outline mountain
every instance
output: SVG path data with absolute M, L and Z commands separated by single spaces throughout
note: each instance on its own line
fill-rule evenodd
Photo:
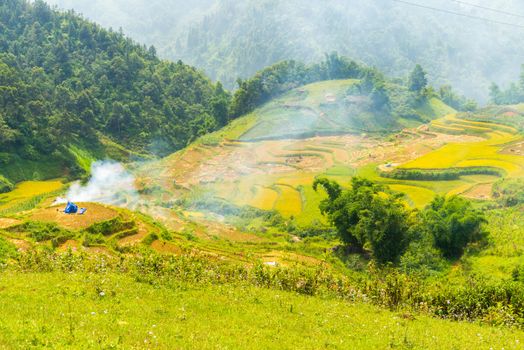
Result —
M 72 13 L 55 12 L 41 0 L 32 4 L 22 0 L 8 0 L 0 3 L 0 97 L 2 105 L 0 112 L 0 177 L 7 184 L 25 179 L 58 177 L 64 174 L 77 175 L 88 169 L 89 160 L 107 157 L 122 159 L 168 154 L 187 145 L 191 140 L 224 124 L 229 96 L 219 84 L 214 84 L 199 71 L 181 62 L 173 63 L 160 60 L 153 49 L 138 44 L 119 33 L 104 29 Z
M 381 69 L 388 75 L 403 76 L 418 63 L 428 70 L 430 81 L 435 85 L 452 84 L 462 93 L 483 102 L 487 100 L 490 81 L 505 85 L 517 74 L 524 52 L 524 45 L 520 41 L 522 20 L 517 14 L 524 14 L 524 4 L 520 1 L 498 1 L 479 0 L 474 4 L 499 10 L 496 12 L 454 1 L 431 0 L 423 2 L 423 8 L 392 0 L 374 0 L 357 2 L 336 0 L 291 1 L 271 0 L 248 0 L 244 1 L 214 0 L 191 2 L 156 0 L 151 1 L 135 0 L 131 2 L 120 0 L 105 1 L 47 0 L 64 8 L 71 8 L 106 26 L 121 27 L 134 38 L 156 46 L 161 56 L 172 59 L 181 59 L 205 70 L 212 78 L 222 81 L 228 88 L 235 88 L 237 77 L 246 78 L 264 67 L 285 59 L 297 59 L 307 62 L 318 61 L 325 52 L 335 51 Z M 510 26 L 464 16 L 477 17 L 514 24 Z M 463 15 L 450 15 L 449 10 Z M 434 8 L 448 11 L 444 14 Z M 513 12 L 513 16 L 501 12 Z M 147 19 L 161 17 L 154 21 Z
M 309 64 L 293 61 L 284 61 L 262 70 L 249 79 L 242 81 L 232 97 L 219 83 L 213 83 L 202 73 L 180 61 L 173 63 L 159 59 L 154 48 L 140 45 L 120 33 L 104 29 L 71 12 L 57 12 L 42 1 L 31 3 L 20 0 L 9 0 L 0 6 L 1 33 L 0 38 L 0 81 L 3 107 L 0 113 L 0 179 L 2 190 L 9 190 L 17 182 L 29 179 L 47 179 L 65 176 L 76 178 L 88 171 L 92 161 L 105 158 L 120 160 L 139 159 L 167 155 L 184 147 L 200 136 L 224 126 L 231 120 L 252 112 L 256 108 L 291 90 L 310 83 L 341 79 L 354 79 L 353 83 L 343 87 L 333 98 L 339 98 L 335 121 L 330 124 L 339 132 L 391 132 L 403 126 L 398 121 L 425 122 L 439 115 L 434 113 L 421 114 L 417 112 L 431 97 L 444 98 L 441 92 L 436 93 L 426 87 L 425 71 L 418 67 L 424 83 L 417 92 L 409 90 L 405 81 L 392 82 L 379 71 L 335 54 L 327 55 L 321 63 Z M 313 114 L 329 114 L 330 96 Z M 293 121 L 308 117 L 302 109 L 298 109 Z M 450 99 L 454 100 L 452 91 L 448 89 Z

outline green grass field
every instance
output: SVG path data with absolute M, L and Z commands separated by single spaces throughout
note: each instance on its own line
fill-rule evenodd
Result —
M 24 273 L 2 272 L 0 276 L 0 306 L 2 313 L 0 320 L 0 349 L 66 348 L 71 349 L 260 349 L 391 349 L 521 349 L 524 333 L 516 330 L 453 322 L 386 311 L 364 304 L 347 302 L 326 298 L 302 296 L 292 293 L 239 285 L 219 285 L 199 286 L 177 283 L 167 286 L 140 283 L 125 275 L 103 274 Z

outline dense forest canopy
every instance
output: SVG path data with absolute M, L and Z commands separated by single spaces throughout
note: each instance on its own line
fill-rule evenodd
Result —
M 405 75 L 419 62 L 428 72 L 428 78 L 433 85 L 453 85 L 463 94 L 476 98 L 483 102 L 487 101 L 490 82 L 505 86 L 516 76 L 524 53 L 524 45 L 520 39 L 523 32 L 522 19 L 452 1 L 432 0 L 417 3 L 458 13 L 518 25 L 507 26 L 412 6 L 391 0 L 348 1 L 336 0 L 316 0 L 305 2 L 297 0 L 249 0 L 243 1 L 221 0 L 202 0 L 189 2 L 165 0 L 92 0 L 46 0 L 63 8 L 73 8 L 105 26 L 121 27 L 135 39 L 158 47 L 160 56 L 172 59 L 181 59 L 205 70 L 212 78 L 220 80 L 229 88 L 236 88 L 236 79 L 249 77 L 259 70 L 278 61 L 293 59 L 309 63 L 318 61 L 324 53 L 334 51 L 380 69 L 388 75 Z M 517 14 L 524 14 L 524 3 L 517 0 L 478 0 L 473 3 L 486 7 L 502 9 Z
M 36 161 L 43 155 L 62 160 L 65 166 L 71 165 L 69 147 L 87 145 L 95 150 L 105 138 L 130 150 L 144 153 L 163 155 L 183 147 L 197 136 L 215 129 L 226 122 L 229 94 L 218 84 L 214 84 L 197 70 L 180 62 L 172 63 L 158 59 L 154 48 L 142 46 L 116 32 L 106 30 L 72 13 L 62 13 L 51 10 L 42 0 L 31 4 L 22 0 L 7 0 L 0 3 L 0 98 L 2 106 L 0 113 L 0 161 L 4 169 L 17 162 L 17 158 Z M 10 152 L 17 156 L 11 157 Z

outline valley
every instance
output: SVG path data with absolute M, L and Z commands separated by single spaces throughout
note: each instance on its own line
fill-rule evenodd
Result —
M 180 19 L 166 35 L 188 35 L 188 42 L 172 44 L 198 66 L 163 59 L 150 43 L 139 43 L 120 30 L 107 29 L 72 11 L 62 11 L 41 1 L 9 0 L 0 3 L 0 290 L 0 349 L 56 348 L 87 349 L 331 349 L 520 349 L 524 340 L 524 69 L 507 88 L 491 84 L 489 104 L 460 95 L 447 81 L 457 79 L 475 95 L 487 95 L 486 79 L 497 69 L 478 68 L 488 57 L 451 70 L 444 69 L 465 53 L 436 36 L 420 41 L 397 37 L 402 28 L 383 27 L 384 33 L 358 31 L 366 45 L 384 35 L 403 47 L 379 58 L 363 51 L 355 59 L 327 51 L 321 60 L 294 61 L 295 48 L 306 36 L 289 43 L 285 60 L 279 60 L 282 37 L 270 38 L 277 2 L 233 4 L 203 0 L 157 16 L 162 26 Z M 237 27 L 212 35 L 201 28 L 219 28 L 223 9 L 252 11 L 245 18 L 261 17 L 241 36 Z M 377 17 L 386 8 L 376 2 L 362 18 Z M 227 63 L 212 55 L 202 62 L 205 52 L 220 52 L 227 48 Z M 414 61 L 424 46 L 424 63 L 431 57 L 430 71 Z M 130 2 L 129 15 L 154 9 Z M 103 4 L 108 14 L 118 10 L 116 0 Z M 322 11 L 313 18 L 338 19 L 335 14 Z M 280 21 L 297 15 L 289 2 L 289 12 Z M 344 27 L 341 23 L 322 22 L 323 26 Z M 504 12 L 477 5 L 478 11 Z M 236 37 L 229 45 L 214 40 Z M 237 66 L 260 55 L 265 59 Z M 339 6 L 351 16 L 358 10 Z M 157 40 L 159 31 L 143 36 Z M 194 23 L 192 15 L 207 16 Z M 254 53 L 262 40 L 268 45 Z M 240 76 L 233 89 L 234 72 Z M 376 50 L 393 50 L 390 44 Z M 211 80 L 223 74 L 224 81 Z M 212 78 L 204 72 L 212 67 Z

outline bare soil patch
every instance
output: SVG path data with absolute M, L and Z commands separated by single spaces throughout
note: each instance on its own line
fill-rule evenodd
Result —
M 82 215 L 74 214 L 69 215 L 62 212 L 65 206 L 64 205 L 54 206 L 48 208 L 36 210 L 30 217 L 29 219 L 34 221 L 51 222 L 55 223 L 64 228 L 73 230 L 84 229 L 98 222 L 109 220 L 117 217 L 119 213 L 115 210 L 100 204 L 94 203 L 75 203 L 81 208 L 85 208 L 87 209 L 86 213 Z
M 70 249 L 73 251 L 77 251 L 83 249 L 82 245 L 78 241 L 74 240 L 69 240 L 67 241 L 59 247 L 59 250 L 62 251 L 67 251 Z
M 11 227 L 21 223 L 21 221 L 19 220 L 8 218 L 0 218 L 0 229 L 3 229 Z
M 15 245 L 18 250 L 24 252 L 25 252 L 31 249 L 31 243 L 28 243 L 30 242 L 24 240 L 18 239 L 7 238 L 8 241 Z
M 474 186 L 470 189 L 463 193 L 462 196 L 466 197 L 466 198 L 482 200 L 488 200 L 492 198 L 492 195 L 493 183 L 487 183 L 485 184 L 479 184 Z
M 501 154 L 514 155 L 520 155 L 524 156 L 524 141 L 520 141 L 520 142 L 510 145 L 506 147 L 502 150 L 500 152 Z
M 179 255 L 183 253 L 182 249 L 174 243 L 161 241 L 159 240 L 155 240 L 151 245 L 152 248 L 156 251 L 160 253 L 169 254 Z

